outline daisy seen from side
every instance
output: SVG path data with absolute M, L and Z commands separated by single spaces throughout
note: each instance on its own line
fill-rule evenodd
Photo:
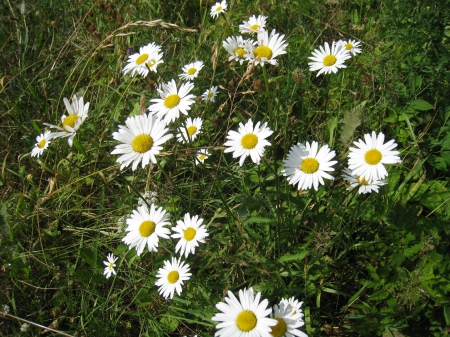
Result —
M 199 73 L 199 72 L 203 67 L 204 65 L 202 61 L 195 61 L 195 62 L 185 65 L 182 69 L 183 73 L 179 75 L 180 78 L 184 80 L 191 80 L 197 77 Z
M 175 252 L 176 254 L 179 250 L 182 257 L 183 253 L 187 259 L 189 253 L 195 254 L 195 248 L 199 246 L 199 243 L 205 243 L 205 238 L 209 235 L 204 225 L 202 226 L 203 220 L 196 215 L 191 217 L 189 213 L 184 215 L 184 220 L 177 220 L 177 227 L 172 227 L 172 229 L 175 233 L 170 236 L 176 239 L 180 239 L 177 244 L 175 248 Z
M 271 335 L 275 337 L 293 337 L 297 336 L 302 337 L 308 337 L 307 334 L 297 329 L 304 325 L 304 321 L 296 320 L 292 314 L 292 310 L 289 305 L 287 307 L 283 302 L 278 305 L 274 305 L 273 312 L 270 317 L 273 318 L 278 322 L 275 326 L 271 327 Z
M 326 172 L 334 171 L 333 165 L 338 162 L 330 160 L 335 157 L 335 151 L 331 151 L 327 145 L 322 146 L 318 151 L 318 144 L 315 140 L 312 143 L 306 142 L 306 144 L 299 143 L 291 147 L 286 159 L 283 162 L 285 168 L 281 171 L 285 177 L 286 176 L 289 183 L 293 185 L 298 184 L 298 190 L 305 190 L 313 187 L 317 192 L 319 184 L 325 185 L 323 178 L 334 180 L 334 178 Z
M 118 258 L 119 257 L 113 257 L 115 256 L 111 253 L 107 255 L 107 261 L 105 261 L 103 262 L 105 266 L 104 273 L 103 273 L 108 280 L 112 274 L 116 275 L 116 272 L 114 268 L 116 265 L 115 263 Z
M 320 46 L 319 49 L 315 49 L 312 53 L 312 56 L 307 57 L 314 62 L 308 62 L 310 71 L 314 71 L 319 70 L 316 77 L 323 73 L 325 74 L 332 73 L 337 73 L 338 69 L 347 67 L 343 62 L 351 57 L 350 53 L 344 48 L 342 48 L 336 43 L 332 43 L 331 50 L 328 42 L 324 42 L 324 46 Z
M 274 319 L 267 317 L 271 314 L 272 308 L 267 308 L 268 304 L 267 298 L 261 301 L 261 294 L 259 291 L 255 296 L 252 288 L 239 290 L 239 301 L 231 291 L 228 291 L 228 297 L 225 297 L 225 302 L 220 302 L 215 306 L 220 312 L 212 317 L 213 321 L 221 322 L 215 327 L 219 330 L 215 334 L 215 336 L 226 337 L 230 336 L 251 337 L 272 337 L 271 332 L 271 327 L 275 326 L 278 322 Z
M 230 55 L 228 58 L 228 61 L 232 61 L 234 60 L 238 62 L 242 65 L 245 60 L 246 62 L 246 58 L 245 55 L 249 52 L 243 47 L 247 44 L 252 42 L 248 40 L 244 40 L 241 36 L 232 36 L 230 37 L 229 37 L 222 43 L 224 48 L 225 48 Z
M 360 177 L 352 174 L 352 171 L 347 168 L 344 168 L 344 173 L 342 176 L 344 180 L 351 184 L 346 190 L 352 190 L 358 187 L 358 194 L 364 194 L 374 192 L 379 193 L 379 187 L 387 184 L 386 180 L 377 180 L 367 181 L 364 177 Z
M 201 128 L 203 122 L 201 118 L 198 117 L 193 119 L 191 118 L 187 118 L 184 124 L 180 127 L 180 131 L 181 131 L 177 136 L 177 140 L 182 143 L 186 143 L 194 141 L 201 132 Z
M 184 263 L 179 259 L 172 257 L 172 261 L 164 260 L 164 267 L 159 269 L 156 276 L 158 279 L 155 284 L 155 285 L 159 287 L 158 291 L 160 295 L 167 299 L 169 296 L 172 300 L 175 290 L 179 296 L 182 291 L 182 286 L 184 282 L 190 279 L 191 273 L 189 273 L 190 269 L 189 265 Z
M 225 0 L 220 1 L 222 2 L 218 2 L 211 7 L 210 15 L 214 18 L 218 17 L 220 13 L 225 13 L 227 9 L 227 4 Z
M 35 147 L 33 148 L 31 152 L 31 156 L 39 158 L 42 154 L 49 146 L 53 137 L 52 133 L 48 130 L 42 134 L 38 136 L 37 135 Z
M 264 27 L 265 28 L 267 16 L 264 16 L 260 15 L 257 17 L 254 15 L 250 17 L 248 21 L 244 21 L 244 23 L 240 25 L 239 26 L 239 31 L 242 33 L 251 33 L 249 34 L 255 33 L 257 34 L 265 31 Z
M 204 92 L 202 96 L 202 100 L 207 101 L 205 102 L 212 101 L 210 102 L 215 102 L 215 98 L 218 92 L 218 87 L 216 86 L 212 86 L 212 87 Z
M 239 163 L 242 166 L 246 157 L 249 156 L 255 164 L 259 165 L 261 158 L 264 155 L 265 147 L 272 144 L 265 139 L 274 132 L 267 127 L 267 122 L 262 125 L 259 121 L 254 127 L 251 119 L 249 119 L 246 124 L 239 123 L 239 127 L 237 132 L 232 130 L 228 131 L 227 137 L 228 141 L 223 144 L 227 147 L 224 151 L 226 153 L 233 152 L 233 158 L 241 157 Z
M 127 61 L 127 65 L 123 69 L 123 75 L 131 73 L 132 78 L 138 74 L 144 77 L 148 76 L 149 70 L 156 72 L 158 65 L 164 62 L 162 59 L 163 55 L 161 52 L 161 47 L 153 42 L 152 42 L 147 45 L 140 47 L 139 52 L 129 56 Z
M 129 249 L 136 247 L 136 252 L 139 257 L 142 253 L 146 245 L 149 252 L 156 252 L 158 246 L 159 238 L 169 239 L 170 229 L 166 228 L 169 223 L 169 214 L 166 213 L 164 209 L 160 207 L 158 208 L 152 203 L 149 208 L 145 205 L 138 207 L 137 210 L 133 210 L 132 214 L 126 221 L 128 226 L 126 229 L 127 235 L 121 240 L 130 247 Z
M 363 51 L 361 50 L 360 46 L 361 42 L 359 41 L 348 39 L 350 40 L 346 41 L 341 40 L 338 42 L 341 48 L 343 48 L 349 52 L 352 56 L 355 56 Z
M 363 178 L 367 181 L 381 180 L 385 178 L 388 174 L 384 164 L 393 164 L 400 163 L 399 151 L 393 150 L 397 145 L 393 139 L 384 144 L 385 136 L 381 131 L 378 135 L 373 130 L 371 134 L 365 134 L 364 136 L 365 142 L 361 139 L 353 143 L 357 146 L 355 147 L 350 147 L 349 160 L 349 168 L 352 172 L 353 175 Z
M 276 57 L 283 54 L 287 54 L 286 48 L 288 45 L 284 39 L 285 35 L 281 35 L 274 30 L 273 29 L 269 36 L 267 30 L 257 34 L 257 44 L 249 43 L 245 43 L 244 48 L 248 51 L 245 55 L 246 59 L 250 62 L 256 65 L 261 64 L 259 65 L 263 66 L 267 63 L 276 66 L 278 63 Z
M 204 161 L 208 158 L 210 154 L 208 150 L 206 149 L 200 149 L 197 153 L 196 160 L 199 162 L 204 163 Z
M 62 127 L 46 123 L 44 125 L 60 130 L 60 131 L 52 133 L 52 138 L 68 137 L 68 143 L 70 147 L 73 145 L 73 140 L 79 128 L 86 118 L 87 118 L 89 106 L 89 102 L 85 103 L 83 96 L 78 97 L 74 95 L 70 104 L 68 100 L 65 96 L 63 99 L 68 115 L 63 115 L 61 118 Z
M 156 114 L 160 119 L 164 118 L 166 125 L 179 117 L 180 112 L 187 115 L 191 105 L 194 101 L 195 96 L 189 92 L 194 88 L 194 84 L 190 82 L 183 83 L 178 90 L 174 80 L 173 79 L 166 84 L 164 82 L 157 90 L 162 98 L 151 99 L 150 102 L 154 103 L 147 108 L 152 114 Z
M 168 130 L 165 123 L 153 115 L 144 114 L 127 118 L 125 121 L 125 126 L 119 124 L 119 131 L 113 133 L 113 138 L 122 143 L 117 145 L 111 154 L 117 154 L 122 155 L 117 158 L 117 162 L 121 164 L 120 170 L 132 163 L 132 170 L 134 171 L 140 162 L 143 169 L 150 162 L 156 163 L 156 159 L 155 155 L 158 155 L 162 149 L 162 144 L 174 136 L 171 134 L 166 134 Z
M 295 297 L 290 297 L 292 298 L 286 299 L 283 298 L 280 302 L 280 306 L 282 303 L 286 308 L 290 308 L 291 312 L 291 318 L 295 320 L 299 320 L 303 322 L 303 319 L 304 315 L 302 312 L 301 306 L 303 305 L 303 301 L 300 302 L 299 300 L 295 299 Z

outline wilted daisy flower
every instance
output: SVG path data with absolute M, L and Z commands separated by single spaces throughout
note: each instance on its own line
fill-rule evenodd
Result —
M 147 244 L 149 252 L 155 251 L 156 253 L 158 247 L 159 237 L 169 239 L 170 229 L 163 227 L 169 224 L 168 220 L 169 216 L 162 208 L 156 208 L 154 204 L 151 204 L 150 209 L 145 205 L 138 207 L 138 209 L 133 211 L 130 217 L 126 221 L 128 226 L 126 230 L 129 233 L 121 240 L 129 246 L 129 250 L 136 246 L 136 251 L 139 257 Z
M 112 274 L 116 275 L 116 271 L 114 270 L 116 259 L 117 261 L 118 257 L 113 257 L 115 256 L 111 253 L 107 255 L 107 261 L 102 262 L 105 264 L 104 275 L 106 276 L 107 280 L 111 275 Z
M 186 80 L 191 80 L 197 77 L 199 72 L 203 67 L 204 66 L 202 61 L 195 61 L 197 62 L 190 63 L 184 66 L 182 69 L 184 73 L 179 75 L 180 78 Z
M 133 172 L 141 161 L 142 169 L 151 161 L 156 164 L 156 156 L 162 149 L 161 145 L 174 136 L 171 134 L 166 134 L 167 131 L 166 124 L 154 116 L 144 114 L 127 118 L 125 122 L 126 126 L 119 125 L 119 131 L 113 133 L 113 138 L 122 143 L 115 147 L 111 154 L 122 154 L 117 158 L 117 162 L 121 164 L 120 170 L 132 163 L 132 168 Z
M 379 187 L 387 184 L 386 180 L 377 180 L 367 181 L 364 177 L 360 177 L 352 174 L 352 171 L 347 168 L 344 168 L 344 173 L 342 176 L 344 180 L 350 183 L 350 186 L 346 190 L 351 190 L 355 188 L 359 187 L 359 194 L 371 193 L 373 191 L 377 193 L 379 192 Z
M 320 46 L 319 49 L 315 49 L 312 54 L 314 56 L 307 57 L 313 61 L 308 63 L 310 67 L 310 71 L 314 71 L 319 70 L 317 77 L 322 73 L 328 74 L 332 72 L 335 73 L 338 71 L 338 68 L 345 68 L 346 66 L 344 63 L 345 60 L 351 57 L 351 56 L 347 50 L 339 47 L 337 43 L 333 43 L 330 51 L 329 43 L 325 42 L 324 47 Z
M 276 57 L 279 55 L 285 54 L 287 53 L 285 49 L 288 45 L 284 39 L 284 35 L 281 35 L 274 30 L 273 29 L 269 36 L 267 31 L 262 32 L 257 35 L 257 41 L 256 45 L 250 43 L 246 43 L 244 47 L 247 51 L 247 54 L 245 54 L 246 59 L 250 62 L 252 62 L 256 65 L 261 64 L 262 67 L 267 63 L 277 66 L 277 61 Z
M 225 0 L 220 1 L 222 2 L 217 2 L 216 4 L 211 7 L 211 10 L 210 15 L 214 18 L 215 18 L 221 13 L 225 13 L 227 9 L 227 4 Z
M 230 130 L 227 136 L 228 141 L 223 144 L 229 148 L 224 150 L 224 153 L 233 152 L 233 158 L 241 157 L 239 164 L 242 166 L 246 157 L 250 156 L 253 162 L 259 165 L 261 157 L 264 153 L 264 147 L 271 144 L 265 138 L 269 137 L 274 132 L 267 127 L 267 122 L 260 126 L 260 121 L 253 128 L 253 123 L 251 119 L 244 125 L 240 122 L 238 132 Z
M 127 59 L 128 64 L 124 67 L 123 72 L 124 75 L 131 72 L 131 76 L 135 76 L 137 73 L 144 77 L 148 75 L 149 69 L 155 72 L 157 68 L 158 64 L 163 63 L 161 50 L 161 46 L 158 45 L 152 42 L 145 46 L 139 48 L 139 52 L 132 55 Z
M 228 37 L 224 42 L 223 40 L 223 46 L 231 56 L 229 56 L 228 61 L 236 60 L 238 62 L 242 65 L 243 63 L 246 59 L 245 55 L 248 53 L 244 46 L 245 45 L 252 42 L 242 39 L 242 36 L 230 36 L 232 37 Z
M 382 132 L 377 136 L 374 130 L 371 135 L 369 134 L 364 134 L 365 142 L 360 139 L 354 143 L 358 148 L 350 147 L 349 160 L 349 168 L 352 172 L 352 174 L 363 178 L 367 181 L 381 180 L 387 176 L 388 174 L 383 164 L 393 164 L 400 163 L 399 151 L 392 151 L 397 145 L 393 139 L 383 145 L 385 136 Z
M 244 21 L 244 23 L 240 25 L 239 26 L 239 31 L 242 33 L 261 33 L 266 30 L 264 28 L 266 24 L 266 22 L 267 16 L 265 16 L 259 15 L 257 18 L 254 14 L 252 17 L 250 17 L 248 21 Z
M 171 235 L 172 238 L 180 238 L 175 248 L 175 254 L 180 250 L 180 255 L 184 254 L 186 258 L 190 253 L 195 254 L 195 247 L 197 247 L 199 242 L 201 243 L 205 243 L 205 237 L 209 235 L 204 225 L 202 225 L 204 219 L 199 219 L 197 215 L 190 217 L 189 213 L 184 215 L 184 220 L 177 220 L 177 226 L 172 228 L 172 230 L 177 233 Z
M 346 50 L 352 55 L 354 56 L 362 52 L 361 48 L 359 48 L 360 44 L 360 42 L 355 40 L 351 40 L 351 39 L 347 41 L 340 40 L 338 43 L 340 47 Z
M 77 131 L 86 118 L 88 113 L 89 103 L 84 104 L 84 100 L 82 96 L 78 97 L 75 94 L 72 99 L 72 103 L 69 103 L 68 99 L 64 97 L 63 101 L 67 110 L 68 114 L 61 117 L 62 127 L 46 123 L 43 124 L 62 131 L 53 133 L 52 134 L 52 138 L 69 137 L 68 142 L 69 146 L 73 146 L 73 139 L 75 136 Z
M 272 337 L 271 333 L 271 327 L 277 325 L 277 321 L 268 317 L 273 309 L 267 308 L 268 302 L 267 298 L 260 302 L 261 295 L 258 291 L 255 298 L 252 288 L 248 289 L 239 290 L 239 301 L 230 290 L 225 298 L 225 302 L 219 302 L 215 307 L 222 312 L 216 314 L 211 320 L 221 322 L 215 327 L 219 330 L 214 335 L 225 337 L 231 336 L 250 337 Z
M 172 261 L 164 260 L 164 267 L 159 269 L 156 276 L 158 279 L 154 285 L 159 286 L 158 292 L 166 299 L 170 296 L 171 300 L 176 289 L 177 295 L 181 295 L 183 282 L 189 280 L 191 275 L 189 265 L 181 261 L 181 259 L 177 260 L 176 258 L 172 257 Z
M 188 114 L 187 110 L 190 110 L 190 106 L 194 101 L 195 96 L 188 93 L 193 89 L 194 85 L 192 82 L 183 83 L 178 91 L 175 81 L 173 79 L 166 84 L 164 82 L 161 87 L 157 89 L 162 99 L 151 99 L 150 102 L 156 103 L 149 106 L 148 109 L 152 114 L 156 114 L 159 118 L 163 118 L 167 124 L 179 117 L 179 113 L 181 112 L 186 115 Z
M 53 138 L 51 133 L 48 129 L 45 133 L 42 134 L 38 136 L 37 135 L 35 147 L 32 149 L 31 156 L 34 157 L 38 157 L 38 159 L 41 154 L 42 156 L 43 151 L 47 149 L 49 145 L 52 138 Z
M 210 154 L 208 150 L 206 149 L 200 149 L 197 154 L 196 160 L 202 163 L 204 163 L 205 159 L 207 159 Z
M 187 117 L 185 124 L 180 128 L 181 132 L 177 136 L 177 140 L 182 143 L 187 143 L 187 142 L 195 140 L 195 139 L 201 131 L 202 123 L 202 119 L 198 117 L 194 119 L 188 118 Z
M 212 87 L 204 92 L 202 96 L 202 100 L 207 101 L 209 101 L 214 102 L 218 91 L 218 87 L 216 86 L 212 86 Z
M 302 312 L 301 307 L 304 303 L 299 301 L 293 297 L 292 297 L 288 299 L 283 299 L 280 301 L 280 305 L 282 304 L 286 307 L 291 309 L 291 318 L 296 320 L 300 320 L 303 321 L 304 314 Z
M 278 323 L 272 327 L 271 335 L 275 337 L 292 337 L 296 336 L 305 337 L 309 337 L 305 333 L 297 329 L 298 328 L 304 325 L 304 321 L 296 320 L 292 314 L 292 310 L 289 305 L 287 306 L 281 302 L 280 305 L 275 305 L 273 308 L 273 313 L 270 317 L 276 319 Z
M 304 144 L 300 143 L 291 147 L 287 157 L 283 162 L 284 164 L 283 175 L 287 177 L 288 182 L 293 185 L 298 184 L 298 190 L 304 190 L 309 189 L 314 186 L 315 190 L 318 190 L 319 183 L 323 185 L 325 184 L 323 178 L 334 180 L 334 178 L 325 171 L 335 171 L 331 166 L 337 163 L 337 161 L 330 161 L 335 156 L 335 152 L 329 149 L 328 145 L 322 146 L 318 152 L 318 144 L 315 140 L 312 143 L 306 142 L 306 147 Z

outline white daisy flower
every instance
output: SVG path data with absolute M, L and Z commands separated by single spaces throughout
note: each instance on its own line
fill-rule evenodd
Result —
M 102 262 L 105 264 L 104 275 L 106 276 L 107 280 L 111 275 L 112 274 L 116 275 L 116 270 L 115 272 L 114 268 L 116 265 L 115 263 L 118 258 L 119 257 L 113 257 L 115 256 L 111 253 L 107 255 L 107 261 Z
M 182 69 L 184 73 L 179 75 L 180 78 L 184 80 L 191 80 L 197 77 L 199 72 L 203 67 L 204 65 L 202 61 L 195 61 L 197 62 L 190 63 L 184 66 Z
M 220 13 L 225 13 L 227 9 L 227 4 L 225 0 L 220 1 L 222 2 L 217 2 L 216 4 L 211 7 L 210 15 L 214 18 L 218 17 Z
M 210 154 L 208 150 L 206 149 L 200 149 L 197 154 L 196 160 L 199 162 L 204 163 L 205 159 L 207 159 L 208 158 Z
M 126 126 L 119 125 L 119 131 L 113 133 L 113 138 L 123 144 L 117 144 L 111 154 L 122 154 L 117 158 L 117 162 L 121 164 L 120 170 L 132 163 L 133 172 L 141 161 L 142 169 L 151 162 L 156 163 L 155 155 L 159 154 L 162 149 L 161 145 L 174 136 L 171 134 L 166 134 L 167 131 L 166 124 L 154 116 L 145 114 L 127 118 L 125 122 Z
M 296 297 L 292 297 L 288 299 L 283 299 L 280 301 L 280 305 L 283 304 L 286 308 L 290 308 L 291 312 L 291 318 L 297 321 L 299 320 L 303 322 L 303 320 L 304 314 L 302 313 L 301 306 L 303 305 L 303 301 L 301 302 L 294 298 Z
M 242 166 L 246 157 L 250 156 L 253 162 L 259 165 L 261 157 L 264 153 L 264 147 L 272 144 L 265 139 L 268 137 L 274 132 L 267 127 L 267 122 L 261 126 L 259 121 L 253 128 L 253 123 L 250 118 L 247 123 L 244 125 L 240 122 L 238 132 L 230 130 L 227 136 L 228 141 L 223 145 L 229 147 L 223 151 L 226 153 L 233 152 L 233 158 L 241 157 L 239 164 Z
M 73 146 L 73 139 L 75 136 L 77 131 L 86 118 L 88 113 L 89 103 L 84 104 L 84 100 L 82 96 L 78 97 L 75 94 L 72 99 L 72 103 L 70 103 L 66 97 L 62 98 L 68 113 L 68 115 L 63 115 L 61 118 L 62 127 L 46 123 L 43 124 L 62 131 L 53 133 L 52 134 L 52 138 L 69 137 L 68 142 L 69 146 Z
M 259 15 L 257 18 L 254 14 L 252 17 L 250 17 L 248 21 L 244 21 L 244 23 L 240 25 L 239 26 L 239 31 L 242 33 L 261 33 L 266 30 L 264 28 L 266 24 L 266 22 L 267 16 L 265 16 Z
M 159 64 L 164 62 L 162 59 L 163 55 L 164 54 L 160 53 L 162 47 L 152 42 L 145 46 L 139 48 L 139 52 L 129 56 L 128 61 L 127 59 L 128 64 L 124 67 L 123 72 L 124 75 L 130 72 L 132 77 L 138 74 L 145 77 L 149 74 L 149 69 L 156 73 L 157 67 Z
M 246 337 L 273 337 L 271 334 L 271 327 L 276 325 L 279 322 L 266 316 L 271 314 L 272 308 L 267 308 L 269 300 L 265 299 L 260 302 L 261 294 L 258 292 L 254 297 L 253 288 L 247 289 L 239 290 L 239 301 L 230 290 L 225 298 L 225 302 L 220 302 L 215 306 L 222 313 L 217 313 L 211 320 L 221 322 L 215 327 L 219 329 L 214 336 L 223 337 L 235 336 Z
M 173 79 L 165 85 L 163 82 L 162 86 L 157 89 L 162 99 L 151 99 L 150 102 L 156 103 L 149 106 L 148 109 L 152 114 L 156 114 L 159 118 L 163 118 L 167 124 L 178 118 L 180 112 L 186 115 L 188 114 L 187 110 L 190 110 L 190 106 L 194 101 L 195 96 L 188 93 L 193 89 L 194 85 L 192 82 L 183 83 L 178 91 L 175 81 Z
M 177 232 L 170 237 L 177 239 L 178 238 L 180 239 L 177 244 L 175 248 L 175 254 L 180 250 L 180 254 L 182 257 L 183 253 L 187 259 L 188 253 L 195 254 L 195 247 L 198 247 L 199 243 L 205 243 L 205 237 L 209 235 L 204 225 L 202 225 L 204 219 L 199 219 L 197 215 L 190 217 L 189 213 L 184 215 L 184 220 L 177 220 L 177 227 L 172 227 L 172 231 Z
M 354 143 L 358 148 L 350 147 L 349 160 L 349 168 L 352 172 L 352 175 L 362 177 L 367 181 L 381 180 L 387 176 L 388 174 L 383 164 L 393 164 L 400 163 L 399 151 L 391 150 L 398 146 L 393 139 L 383 145 L 385 136 L 382 132 L 377 136 L 374 130 L 371 135 L 369 134 L 364 134 L 365 142 L 360 139 Z
M 137 255 L 140 256 L 147 244 L 149 252 L 157 251 L 159 237 L 167 239 L 169 238 L 170 230 L 164 226 L 168 225 L 169 214 L 167 214 L 163 208 L 156 208 L 154 204 L 151 204 L 150 209 L 145 205 L 138 207 L 138 209 L 133 211 L 130 217 L 126 221 L 128 226 L 126 230 L 129 233 L 121 240 L 129 246 L 129 250 L 136 246 Z
M 319 49 L 315 49 L 312 54 L 313 56 L 307 58 L 313 61 L 308 63 L 311 71 L 319 70 L 317 77 L 322 73 L 327 74 L 332 72 L 336 74 L 339 68 L 346 68 L 344 61 L 351 57 L 351 56 L 347 50 L 339 47 L 337 43 L 332 43 L 331 51 L 329 45 L 326 41 L 324 47 L 320 46 Z
M 53 137 L 53 134 L 48 130 L 44 133 L 40 135 L 38 137 L 37 135 L 35 147 L 32 149 L 31 156 L 34 157 L 38 157 L 38 159 L 41 154 L 42 156 L 43 151 L 47 149 Z
M 318 152 L 318 144 L 315 140 L 312 143 L 306 142 L 306 147 L 304 144 L 300 143 L 291 147 L 287 157 L 283 162 L 285 168 L 281 171 L 285 177 L 286 176 L 289 183 L 293 185 L 298 184 L 298 190 L 304 190 L 309 189 L 314 186 L 314 190 L 318 190 L 319 183 L 323 185 L 325 184 L 323 178 L 334 180 L 334 178 L 325 171 L 335 171 L 331 166 L 337 163 L 337 161 L 330 161 L 335 155 L 335 151 L 331 151 L 327 145 L 322 146 Z
M 218 92 L 218 87 L 216 86 L 212 86 L 212 87 L 204 92 L 202 96 L 202 100 L 207 101 L 215 102 L 215 98 Z
M 159 269 L 156 276 L 158 279 L 154 285 L 159 286 L 158 292 L 166 299 L 170 296 L 171 300 L 176 289 L 177 295 L 181 295 L 183 282 L 189 280 L 191 275 L 189 265 L 181 261 L 181 259 L 177 260 L 176 258 L 172 257 L 172 261 L 164 260 L 164 267 Z
M 198 117 L 194 119 L 190 118 L 187 118 L 186 121 L 183 126 L 180 127 L 181 132 L 177 135 L 177 140 L 182 143 L 187 143 L 190 141 L 194 141 L 198 135 L 201 131 L 202 123 L 202 119 Z
M 262 32 L 257 35 L 257 40 L 258 40 L 256 44 L 250 43 L 246 43 L 243 47 L 247 50 L 247 54 L 245 54 L 246 59 L 256 65 L 261 64 L 259 65 L 263 66 L 268 63 L 276 66 L 278 64 L 276 57 L 283 54 L 288 53 L 285 49 L 288 45 L 284 39 L 285 35 L 281 35 L 274 30 L 273 29 L 269 36 L 267 31 Z
M 304 337 L 309 337 L 305 333 L 297 329 L 305 324 L 304 321 L 296 320 L 292 314 L 292 310 L 288 304 L 287 307 L 284 303 L 280 303 L 280 305 L 275 305 L 273 308 L 273 313 L 270 317 L 277 320 L 278 324 L 272 327 L 271 335 L 275 337 L 293 337 L 297 336 Z
M 350 183 L 350 186 L 346 190 L 352 190 L 355 188 L 359 187 L 359 194 L 371 193 L 373 191 L 377 193 L 379 192 L 379 187 L 387 184 L 386 180 L 377 180 L 367 181 L 364 177 L 360 177 L 352 174 L 352 171 L 347 168 L 344 168 L 344 173 L 342 176 L 344 180 Z
M 356 56 L 356 54 L 358 54 L 362 52 L 361 48 L 359 47 L 361 43 L 358 41 L 349 39 L 348 41 L 344 41 L 342 40 L 338 41 L 338 43 L 339 47 L 344 49 L 348 51 L 352 56 Z
M 236 60 L 238 62 L 242 65 L 245 60 L 246 62 L 246 58 L 245 56 L 248 52 L 244 47 L 244 45 L 251 43 L 253 43 L 249 40 L 245 40 L 240 36 L 230 36 L 232 37 L 228 37 L 224 42 L 223 40 L 223 46 L 227 51 L 230 55 L 228 59 L 228 61 Z

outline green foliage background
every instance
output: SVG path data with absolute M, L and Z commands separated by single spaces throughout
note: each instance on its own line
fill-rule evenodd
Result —
M 79 336 L 194 336 L 214 336 L 214 324 L 211 319 L 227 291 L 252 286 L 274 305 L 283 297 L 295 296 L 304 302 L 305 329 L 309 336 L 375 335 L 396 336 L 445 336 L 450 330 L 449 234 L 450 108 L 450 5 L 444 1 L 306 0 L 230 1 L 227 15 L 214 20 L 209 15 L 210 1 L 66 1 L 64 6 L 49 0 L 30 2 L 9 0 L 0 3 L 0 85 L 0 202 L 0 305 L 9 305 L 11 315 Z M 144 169 L 120 171 L 111 152 L 115 144 L 111 135 L 127 117 L 140 112 L 140 101 L 157 97 L 156 86 L 180 73 L 180 66 L 198 58 L 206 62 L 194 91 L 198 97 L 211 85 L 219 85 L 221 92 L 215 104 L 194 103 L 191 115 L 204 118 L 204 131 L 197 141 L 184 147 L 171 141 L 156 165 Z M 158 253 L 147 253 L 138 257 L 123 244 L 118 222 L 134 210 L 144 191 L 157 192 L 157 204 L 170 212 L 173 225 L 187 212 L 202 215 L 211 235 L 195 256 L 188 257 L 193 275 L 184 287 L 181 296 L 168 301 L 159 296 L 154 285 L 156 272 L 174 251 L 174 243 L 163 241 Z M 372 130 L 381 131 L 398 142 L 403 164 L 390 167 L 388 183 L 378 194 L 362 195 L 348 191 L 340 176 L 350 144 Z M 279 67 L 267 67 L 272 98 L 267 100 L 263 75 L 260 67 L 244 75 L 246 67 L 230 67 L 221 41 L 238 33 L 237 25 L 253 14 L 268 15 L 269 28 L 286 35 L 288 54 L 278 57 Z M 293 144 L 313 140 L 328 145 L 337 152 L 336 179 L 316 191 L 295 191 L 280 174 L 281 162 Z M 272 143 L 259 167 L 247 162 L 242 168 L 221 150 L 227 132 L 248 119 L 267 120 L 269 105 L 274 115 Z M 78 133 L 73 149 L 63 140 L 55 140 L 39 160 L 29 155 L 44 122 L 56 124 L 65 110 L 61 99 L 80 91 L 90 103 L 89 116 Z M 362 41 L 363 53 L 349 61 L 348 68 L 330 76 L 318 76 L 308 70 L 308 55 L 323 42 L 350 38 Z M 121 75 L 129 51 L 151 42 L 163 45 L 164 61 L 157 75 L 133 79 Z M 27 333 L 20 333 L 21 321 L 0 314 L 0 332 L 4 335 L 37 335 L 42 329 L 32 326 Z M 111 251 L 118 256 L 118 276 L 107 281 L 102 274 L 104 257 Z M 214 154 L 202 165 L 193 164 L 196 149 L 208 145 Z

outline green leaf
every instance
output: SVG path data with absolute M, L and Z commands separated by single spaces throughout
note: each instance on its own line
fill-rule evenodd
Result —
M 423 111 L 432 110 L 434 106 L 424 100 L 418 99 L 408 103 L 410 107 L 411 107 L 416 110 Z
M 308 251 L 303 251 L 301 252 L 293 255 L 289 254 L 286 254 L 279 258 L 278 261 L 282 263 L 284 262 L 293 261 L 298 261 L 302 260 L 308 255 Z
M 179 321 L 171 315 L 169 315 L 161 318 L 160 322 L 166 327 L 167 331 L 172 332 L 176 330 L 179 324 Z

